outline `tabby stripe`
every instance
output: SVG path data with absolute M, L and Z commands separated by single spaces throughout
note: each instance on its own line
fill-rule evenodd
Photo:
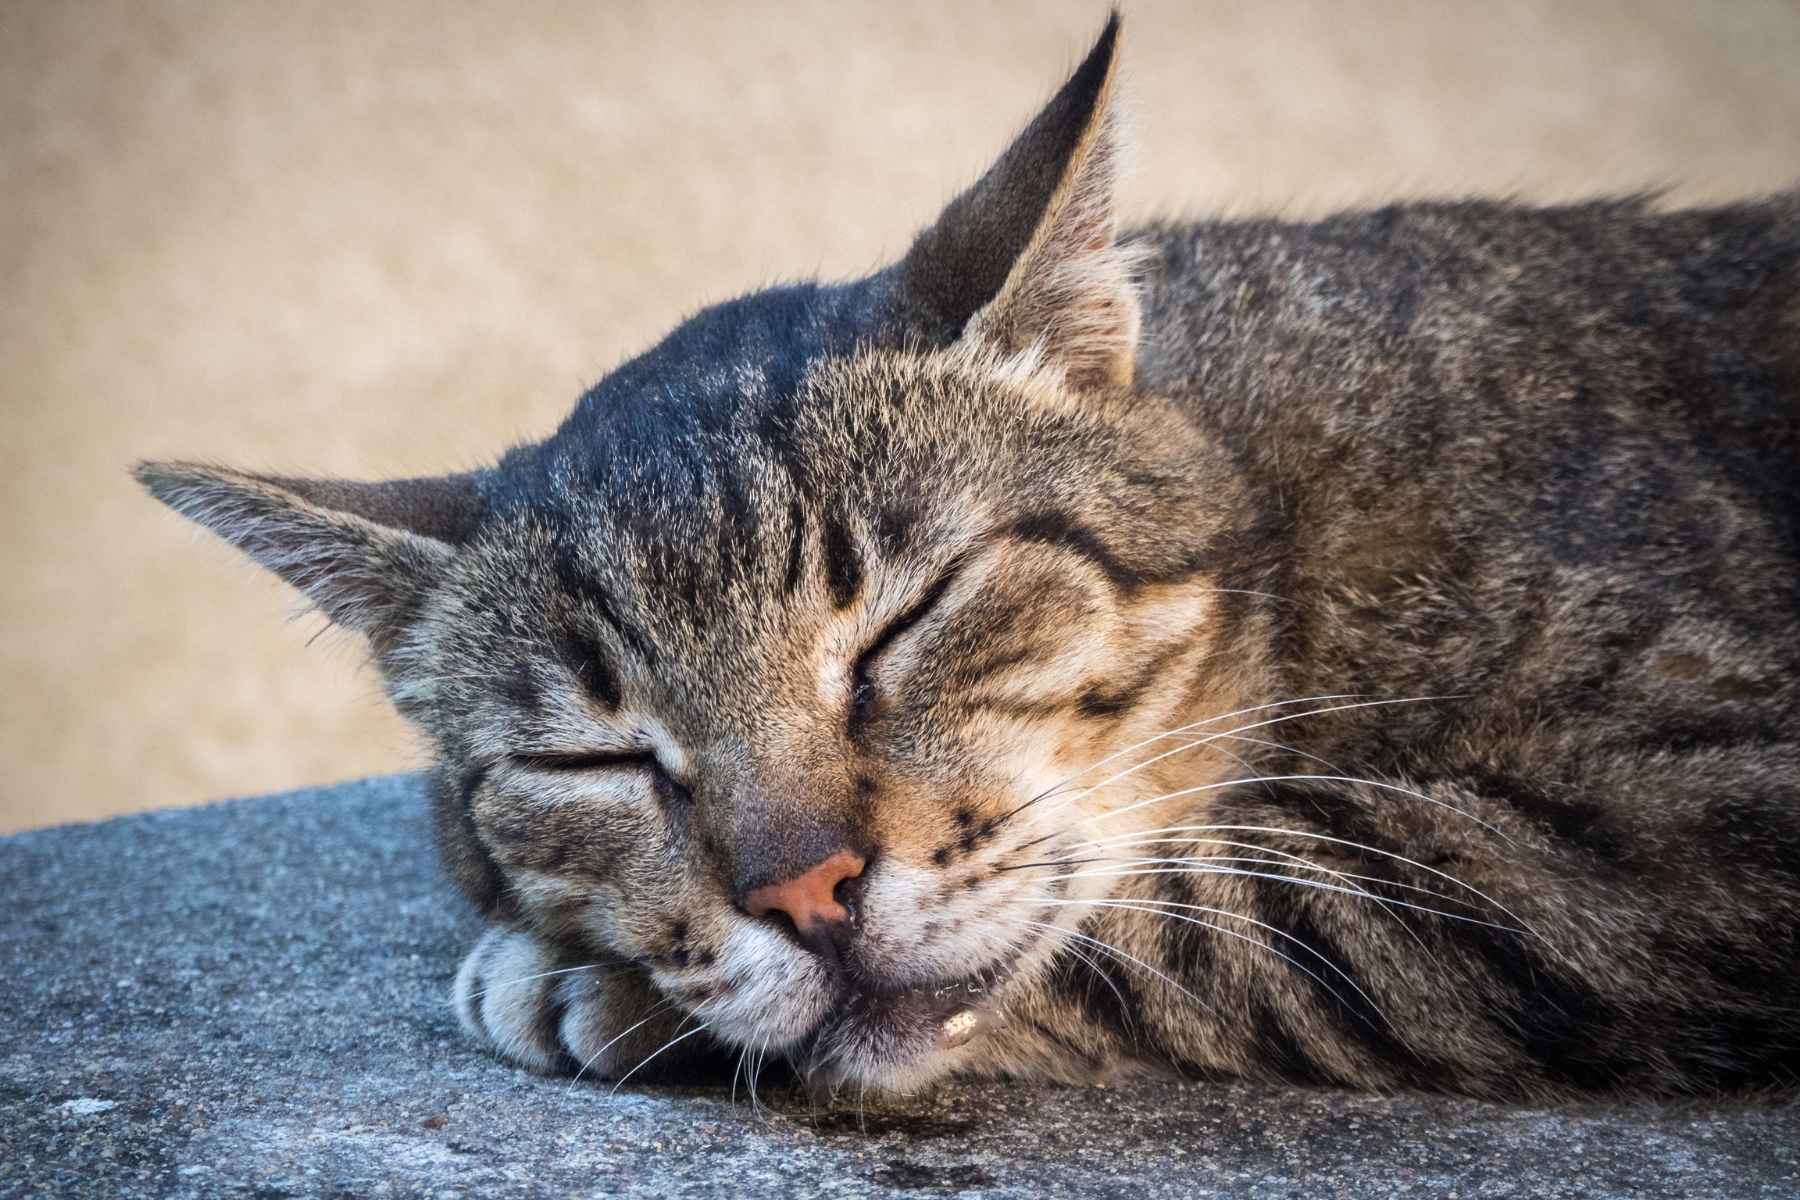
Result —
M 658 659 L 654 647 L 638 630 L 620 617 L 606 592 L 581 572 L 573 554 L 567 547 L 563 547 L 554 555 L 553 568 L 560 584 L 567 593 L 586 602 L 590 609 L 626 644 L 640 656 L 646 664 L 654 665 Z
M 1036 648 L 1023 648 L 995 654 L 985 659 L 974 661 L 966 661 L 956 664 L 956 670 L 962 685 L 969 686 L 989 676 L 1036 659 L 1038 655 Z M 1011 619 L 1010 614 L 995 618 L 995 625 L 1005 626 Z
M 609 713 L 617 712 L 622 702 L 622 689 L 617 675 L 596 649 L 585 646 L 574 638 L 566 637 L 558 640 L 557 651 L 559 658 L 565 667 L 602 706 Z
M 513 707 L 528 713 L 537 713 L 542 697 L 531 663 L 523 660 L 513 664 L 511 671 L 500 680 L 499 689 L 501 694 Z
M 1117 970 L 1102 957 L 1088 956 L 1088 961 L 1076 963 L 1076 975 L 1098 978 L 1087 978 L 1081 993 L 1081 1007 L 1084 1014 L 1127 1045 L 1135 1045 L 1137 1041 L 1137 1015 L 1143 1011 L 1143 1006 L 1127 973 Z
M 847 608 L 856 598 L 861 588 L 863 573 L 862 563 L 849 531 L 840 513 L 827 514 L 824 525 L 823 562 L 828 590 L 834 607 L 841 609 Z
M 460 799 L 462 812 L 472 821 L 472 808 L 475 795 L 491 770 L 486 764 L 477 767 L 464 777 L 460 786 Z
M 1641 1068 L 1641 1058 L 1621 1059 L 1616 1039 L 1603 1036 L 1623 1029 L 1628 1018 L 1587 982 L 1568 974 L 1533 951 L 1520 935 L 1449 921 L 1446 929 L 1456 946 L 1485 965 L 1496 988 L 1490 1003 L 1498 1011 L 1496 1024 L 1550 1080 L 1587 1090 L 1612 1088 Z
M 1097 684 L 1089 686 L 1077 697 L 1076 707 L 1082 716 L 1092 718 L 1106 718 L 1120 715 L 1137 706 L 1169 667 L 1186 656 L 1198 639 L 1197 635 L 1160 650 L 1139 667 L 1135 674 L 1120 687 L 1110 691 Z
M 1528 780 L 1494 770 L 1471 768 L 1458 772 L 1453 781 L 1474 793 L 1504 801 L 1535 823 L 1547 829 L 1561 842 L 1577 847 L 1608 863 L 1622 863 L 1630 858 L 1633 848 L 1603 805 L 1587 800 L 1579 790 L 1563 789 L 1557 794 Z
M 806 532 L 803 508 L 797 496 L 789 502 L 789 540 L 783 586 L 784 594 L 793 595 L 797 589 L 803 566 Z
M 454 787 L 444 772 L 434 772 L 432 777 L 435 831 L 442 855 L 452 875 L 477 907 L 488 915 L 509 913 L 514 905 L 499 868 L 481 834 L 473 815 L 473 801 L 490 768 L 482 765 L 466 775 Z
M 1174 968 L 1174 977 L 1193 990 L 1215 977 L 1218 934 L 1204 926 L 1189 922 L 1169 920 L 1164 923 L 1162 933 L 1164 959 Z M 1157 894 L 1169 896 L 1178 903 L 1205 904 L 1207 899 L 1194 884 L 1194 877 L 1178 875 L 1158 879 Z
M 1331 1019 L 1338 1033 L 1387 1069 L 1396 1081 L 1418 1086 L 1440 1086 L 1457 1075 L 1453 1065 L 1427 1060 L 1404 1041 L 1363 993 L 1373 994 L 1370 986 L 1344 948 L 1316 921 L 1315 897 L 1296 895 L 1292 886 L 1265 880 L 1247 880 L 1257 891 L 1260 918 L 1291 935 L 1299 944 L 1278 940 L 1277 948 L 1313 973 L 1309 975 L 1291 967 L 1296 982 L 1310 989 L 1316 1003 Z
M 895 502 L 883 508 L 877 519 L 875 531 L 878 545 L 886 555 L 893 557 L 902 554 L 912 543 L 914 530 L 919 521 L 919 514 L 913 506 Z
M 1097 1073 L 1106 1065 L 1104 1060 L 1084 1048 L 1042 1020 L 1032 1019 L 1024 1022 L 1030 1030 L 1061 1050 L 1070 1057 L 1081 1062 L 1089 1073 Z
M 958 703 L 959 708 L 968 712 L 988 712 L 1002 717 L 1022 720 L 1057 717 L 1067 714 L 1070 704 L 1065 700 L 1036 701 L 1024 700 L 995 694 L 990 692 L 963 697 Z
M 1018 520 L 1004 532 L 1009 536 L 1020 541 L 1050 545 L 1073 552 L 1088 560 L 1122 593 L 1130 595 L 1143 583 L 1138 573 L 1125 566 L 1093 532 L 1061 511 L 1044 510 Z
M 858 675 L 866 673 L 867 666 L 883 653 L 898 638 L 913 628 L 938 605 L 967 562 L 967 554 L 955 557 L 920 598 L 891 622 L 868 648 L 859 657 L 856 669 Z
M 716 473 L 719 497 L 725 519 L 719 532 L 719 550 L 722 569 L 728 569 L 732 562 L 727 530 L 744 546 L 755 546 L 760 527 L 760 514 L 746 492 L 738 475 L 727 463 L 720 466 Z
M 1258 1062 L 1285 1082 L 1310 1086 L 1335 1086 L 1351 1082 L 1337 1078 L 1334 1073 L 1311 1057 L 1302 1041 L 1289 1027 L 1278 1006 L 1261 997 L 1252 1002 L 1249 1015 L 1251 1043 Z
M 1371 852 L 1366 856 L 1360 855 L 1359 871 L 1385 876 L 1393 868 L 1388 855 L 1406 855 L 1408 847 L 1403 843 L 1387 836 L 1388 830 L 1369 818 L 1368 811 L 1356 804 L 1343 802 L 1329 787 L 1314 783 L 1280 783 L 1271 781 L 1256 785 L 1253 789 L 1232 789 L 1218 798 L 1218 811 L 1224 811 L 1227 804 L 1234 815 L 1244 816 L 1249 824 L 1285 824 L 1304 837 L 1304 832 L 1315 832 L 1341 840 L 1337 846 L 1328 845 L 1318 848 L 1326 854 L 1346 851 L 1344 843 L 1360 844 Z M 1281 814 L 1277 822 L 1262 819 L 1270 808 Z

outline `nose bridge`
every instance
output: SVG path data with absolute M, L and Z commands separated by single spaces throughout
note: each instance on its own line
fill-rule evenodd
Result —
M 865 832 L 836 805 L 810 803 L 805 799 L 762 799 L 749 799 L 734 816 L 732 863 L 734 892 L 740 903 L 753 892 L 804 878 L 836 854 L 848 853 L 865 859 L 869 849 Z
M 735 895 L 741 905 L 751 892 L 801 879 L 840 852 L 866 858 L 871 848 L 868 826 L 852 781 L 837 755 L 808 755 L 795 746 L 784 747 L 752 764 L 734 789 L 731 817 L 731 872 Z

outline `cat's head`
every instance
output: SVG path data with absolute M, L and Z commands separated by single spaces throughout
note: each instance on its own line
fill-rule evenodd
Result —
M 1145 740 L 1230 703 L 1243 662 L 1224 652 L 1232 598 L 1214 572 L 1230 480 L 1170 404 L 1132 389 L 1139 320 L 1130 250 L 1114 240 L 1113 186 L 1118 162 L 1114 22 L 1070 80 L 979 182 L 952 202 L 897 266 L 852 284 L 775 288 L 703 312 L 591 390 L 556 434 L 465 476 L 368 484 L 272 477 L 186 464 L 146 464 L 139 475 L 154 493 L 301 588 L 332 621 L 368 635 L 392 698 L 436 746 L 439 838 L 454 874 L 479 905 L 556 941 L 644 963 L 658 987 L 727 1044 L 784 1051 L 836 1079 L 910 1087 L 981 1051 L 967 1019 L 1047 970 L 1094 899 L 1121 881 L 1077 862 L 1106 859 L 1106 843 L 1164 819 L 1129 806 L 1198 777 L 1205 755 L 1130 771 L 1170 742 Z

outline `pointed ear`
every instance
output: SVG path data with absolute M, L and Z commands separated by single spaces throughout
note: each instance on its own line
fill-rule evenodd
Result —
M 368 635 L 380 650 L 401 627 L 421 593 L 434 581 L 474 527 L 481 510 L 474 474 L 373 483 L 266 476 L 193 463 L 142 463 L 133 475 L 158 499 L 217 534 L 301 591 L 334 623 Z
M 1037 345 L 1080 387 L 1130 383 L 1140 314 L 1131 276 L 1134 254 L 1116 243 L 1114 196 L 1122 150 L 1114 97 L 1120 17 L 1114 12 L 1092 50 L 1067 82 L 978 182 L 951 202 L 935 224 L 918 237 L 900 266 L 901 312 L 908 325 L 939 345 L 961 337 L 978 338 L 1007 353 Z

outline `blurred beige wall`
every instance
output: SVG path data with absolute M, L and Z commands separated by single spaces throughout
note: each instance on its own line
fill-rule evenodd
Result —
M 787 275 L 856 273 L 891 256 L 1056 84 L 1102 23 L 1101 3 L 523 4 L 269 4 L 7 0 L 0 14 L 0 830 L 325 781 L 413 764 L 416 752 L 352 645 L 284 620 L 291 596 L 135 493 L 124 471 L 139 456 L 207 457 L 255 467 L 372 476 L 466 466 L 551 428 L 585 385 L 698 305 Z M 1739 196 L 1800 179 L 1800 6 L 1790 3 L 1129 3 L 1125 51 L 1141 152 L 1128 212 L 1312 210 L 1420 192 L 1511 192 L 1548 198 L 1666 183 L 1680 201 Z

